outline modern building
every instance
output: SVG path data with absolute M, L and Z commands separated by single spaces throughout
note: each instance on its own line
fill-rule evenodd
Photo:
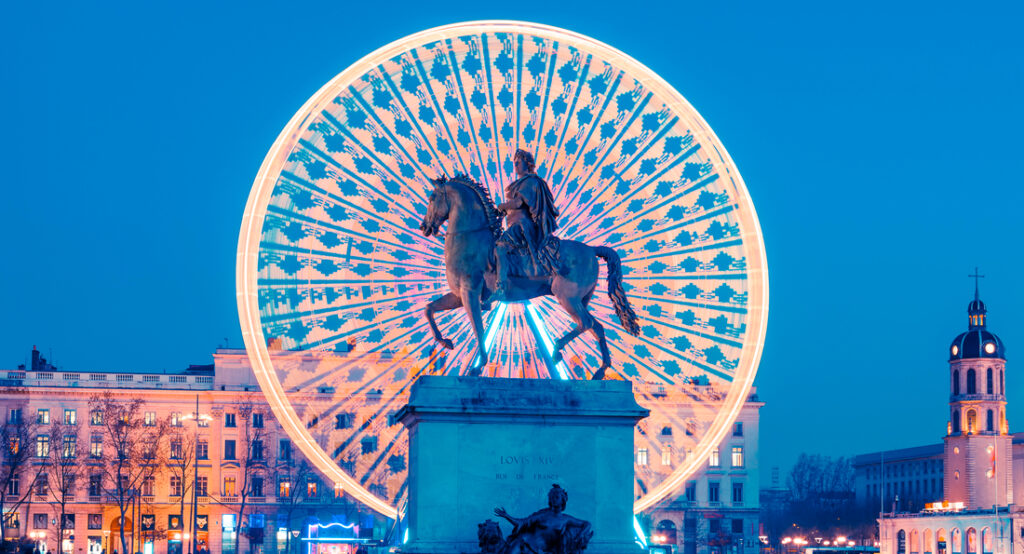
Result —
M 881 554 L 1011 554 L 1024 548 L 1024 510 L 1017 504 L 1024 504 L 1020 488 L 1024 457 L 1020 443 L 1008 431 L 1005 388 L 1005 347 L 1000 338 L 988 330 L 987 309 L 976 292 L 968 307 L 968 329 L 953 340 L 948 351 L 949 414 L 943 444 L 858 457 L 857 494 L 869 502 L 896 506 L 890 512 L 883 509 L 879 521 Z M 1015 490 L 1014 469 L 1018 476 Z
M 759 525 L 760 469 L 758 463 L 758 431 L 760 409 L 763 405 L 753 388 L 734 424 L 710 455 L 699 471 L 688 479 L 678 494 L 669 497 L 645 513 L 651 528 L 651 543 L 671 545 L 674 552 L 685 554 L 757 554 L 760 550 Z M 642 425 L 647 434 L 668 438 L 678 434 L 689 435 L 687 422 L 697 421 L 695 403 L 682 401 L 664 405 L 663 413 L 652 413 Z M 692 454 L 686 450 L 662 450 L 653 454 L 645 451 L 642 442 L 637 453 L 639 466 L 650 465 L 652 471 L 666 472 Z M 701 392 L 703 398 L 715 396 L 710 390 Z M 641 470 L 637 479 L 642 481 L 645 473 Z
M 92 554 L 121 551 L 120 530 L 133 540 L 129 551 L 156 554 L 191 552 L 299 552 L 299 544 L 328 540 L 338 553 L 356 552 L 354 542 L 381 539 L 393 529 L 389 521 L 373 514 L 305 464 L 265 404 L 243 350 L 217 350 L 213 364 L 172 372 L 91 372 L 61 371 L 49 364 L 33 349 L 31 366 L 0 372 L 0 417 L 7 429 L 29 425 L 33 437 L 28 460 L 4 485 L 3 525 L 5 539 L 30 539 L 42 552 L 57 551 L 57 525 L 65 527 L 64 552 Z M 103 480 L 103 464 L 112 463 L 102 412 L 98 413 L 96 399 L 102 395 L 122 404 L 141 399 L 142 426 L 167 421 L 167 460 L 131 489 L 128 514 L 122 519 L 113 484 Z M 53 490 L 52 467 L 70 459 L 77 478 L 70 487 L 62 522 Z M 50 436 L 56 428 L 62 436 Z

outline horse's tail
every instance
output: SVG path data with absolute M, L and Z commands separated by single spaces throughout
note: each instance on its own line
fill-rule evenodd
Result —
M 640 330 L 635 313 L 629 303 L 622 284 L 622 275 L 620 257 L 614 249 L 604 246 L 598 246 L 593 248 L 596 255 L 604 260 L 607 265 L 608 295 L 612 302 L 616 313 L 624 329 L 633 336 L 637 336 Z

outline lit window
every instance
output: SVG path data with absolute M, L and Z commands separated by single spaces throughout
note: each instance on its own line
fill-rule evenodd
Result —
M 75 409 L 64 409 L 64 425 L 77 425 L 77 413 Z
M 97 426 L 102 425 L 103 421 L 103 412 L 100 410 L 94 410 L 90 412 L 90 424 Z
M 75 458 L 77 454 L 77 435 L 65 435 L 63 438 L 63 442 L 62 457 L 66 459 Z
M 144 426 L 150 427 L 156 425 L 156 413 L 150 411 L 144 413 Z
M 335 483 L 334 488 L 334 497 L 338 499 L 343 498 L 344 494 L 343 486 L 340 484 Z
M 170 448 L 169 457 L 176 460 L 178 459 L 182 459 L 183 455 L 183 446 L 181 438 L 173 438 L 170 443 Z
M 645 447 L 637 450 L 637 465 L 644 466 L 648 466 L 648 451 Z
M 720 467 L 720 455 L 719 448 L 715 447 L 712 451 L 709 457 L 709 467 L 715 468 Z
M 37 412 L 37 423 L 43 425 L 48 425 L 50 422 L 50 416 L 49 409 L 39 409 Z
M 662 466 L 672 466 L 672 453 L 670 448 L 666 448 L 662 450 Z
M 735 468 L 740 468 L 744 467 L 744 454 L 742 446 L 733 446 L 731 450 L 731 466 Z
M 143 496 L 155 496 L 155 477 L 151 475 L 145 477 L 143 481 L 142 492 Z
M 236 477 L 232 476 L 228 476 L 223 478 L 223 494 L 226 496 L 235 496 L 236 492 Z
M 308 498 L 315 498 L 317 494 L 317 483 L 314 481 L 307 481 L 307 489 L 306 493 Z
M 49 456 L 50 437 L 47 435 L 38 435 L 36 443 L 37 449 L 37 457 L 44 458 Z
M 278 496 L 281 498 L 289 498 L 290 496 L 291 484 L 289 478 L 283 476 L 279 481 L 279 491 Z
M 171 426 L 178 427 L 182 426 L 182 414 L 179 412 L 172 412 L 170 418 L 170 422 Z

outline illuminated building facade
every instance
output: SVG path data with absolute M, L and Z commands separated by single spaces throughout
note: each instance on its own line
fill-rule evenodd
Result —
M 1014 487 L 1014 470 L 1024 452 L 1008 432 L 1005 389 L 1005 346 L 997 336 L 987 329 L 987 309 L 976 293 L 968 308 L 968 329 L 953 340 L 948 351 L 949 416 L 943 445 L 917 448 L 858 457 L 857 495 L 866 500 L 886 505 L 879 518 L 881 554 L 1010 554 L 1024 547 L 1024 512 L 1016 506 L 1015 498 L 1024 498 Z M 896 500 L 904 493 L 922 503 L 915 512 L 900 512 L 906 504 Z
M 108 392 L 117 400 L 142 399 L 145 421 L 168 420 L 169 460 L 141 485 L 124 526 L 133 541 L 131 550 L 151 554 L 189 553 L 195 536 L 195 552 L 299 552 L 306 553 L 306 545 L 335 546 L 334 552 L 356 552 L 353 543 L 381 538 L 389 529 L 385 519 L 362 506 L 320 474 L 304 465 L 301 455 L 270 412 L 252 374 L 244 350 L 219 349 L 214 355 L 214 364 L 167 372 L 65 371 L 49 365 L 33 350 L 32 366 L 0 371 L 0 417 L 9 424 L 14 420 L 36 422 L 34 451 L 15 483 L 8 483 L 3 523 L 6 539 L 30 538 L 44 552 L 56 551 L 59 511 L 38 483 L 49 449 L 64 448 L 80 470 L 67 507 L 65 551 L 88 554 L 121 551 L 119 510 L 110 497 L 110 484 L 99 482 L 99 465 L 109 459 L 102 441 L 104 429 L 94 417 L 90 399 Z M 197 463 L 180 476 L 171 467 L 190 457 Z M 68 422 L 61 437 L 49 436 L 52 421 Z M 196 494 L 195 528 L 193 524 L 192 492 Z
M 718 443 L 697 473 L 688 478 L 678 492 L 644 513 L 649 523 L 651 544 L 673 545 L 674 551 L 683 554 L 755 554 L 759 552 L 760 472 L 758 461 L 759 412 L 762 405 L 753 389 L 733 425 Z M 692 451 L 672 449 L 672 436 L 676 434 L 689 435 L 688 423 L 700 416 L 692 413 L 695 406 L 681 401 L 658 412 L 654 412 L 640 424 L 642 432 L 650 438 L 665 438 L 666 449 L 651 452 L 649 441 L 637 444 L 637 471 L 636 485 L 641 495 L 646 474 L 671 470 L 671 466 L 693 455 Z

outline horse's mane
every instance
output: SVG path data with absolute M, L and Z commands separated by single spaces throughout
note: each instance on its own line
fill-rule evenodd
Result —
M 482 185 L 474 180 L 466 174 L 457 174 L 448 182 L 456 182 L 466 186 L 476 193 L 483 206 L 486 218 L 495 240 L 499 238 L 502 232 L 501 218 L 503 217 L 498 211 L 492 198 L 488 190 Z

